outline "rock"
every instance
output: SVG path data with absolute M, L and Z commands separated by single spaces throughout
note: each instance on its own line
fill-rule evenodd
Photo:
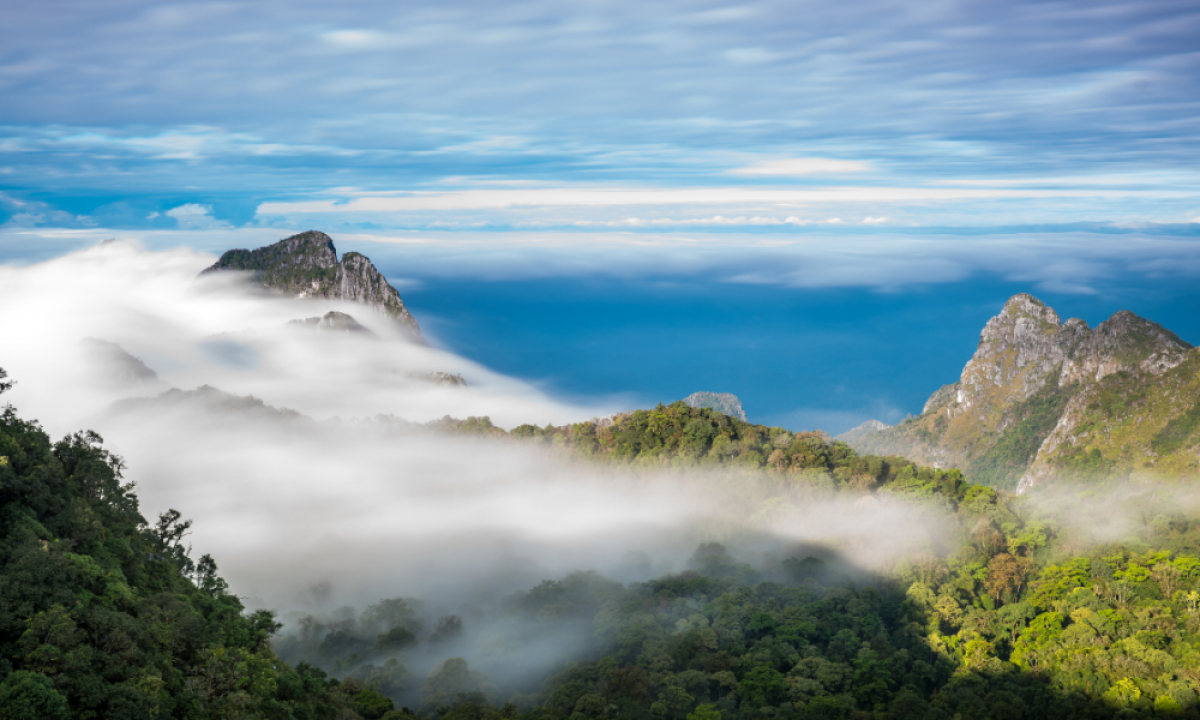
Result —
M 308 231 L 255 250 L 237 249 L 225 252 L 216 263 L 203 271 L 201 275 L 230 271 L 249 272 L 256 282 L 266 288 L 302 299 L 313 298 L 348 301 L 363 304 L 394 320 L 413 338 L 423 343 L 417 321 L 406 308 L 399 294 L 365 256 L 356 252 L 345 253 L 339 263 L 331 237 L 319 231 Z
M 698 407 L 709 408 L 747 422 L 747 417 L 738 398 L 730 393 L 696 392 L 682 400 L 688 405 L 694 408 Z
M 290 321 L 289 325 L 322 330 L 352 333 L 362 333 L 368 335 L 374 335 L 368 329 L 356 321 L 351 315 L 336 311 L 331 311 L 322 316 Z

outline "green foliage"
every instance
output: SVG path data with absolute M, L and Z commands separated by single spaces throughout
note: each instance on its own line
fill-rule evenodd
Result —
M 1042 389 L 1027 399 L 1015 405 L 1010 411 L 1013 421 L 1005 428 L 998 441 L 985 452 L 971 462 L 969 468 L 976 481 L 993 486 L 1012 490 L 1022 474 L 1033 460 L 1042 444 L 1056 426 L 1068 402 L 1077 390 L 1075 385 L 1060 387 L 1057 383 L 1047 382 Z
M 55 688 L 51 679 L 42 674 L 21 670 L 10 673 L 0 685 L 0 716 L 8 720 L 67 720 L 70 716 L 67 701 Z
M 279 626 L 267 611 L 248 614 L 217 573 L 216 563 L 208 556 L 193 564 L 181 542 L 191 525 L 172 510 L 150 528 L 141 517 L 132 487 L 121 482 L 122 460 L 104 450 L 100 436 L 90 432 L 75 433 L 54 444 L 36 424 L 20 419 L 9 405 L 0 415 L 0 510 L 0 718 L 120 718 L 331 717 L 350 704 L 321 687 L 304 687 L 304 680 L 277 659 L 268 641 Z
M 1151 447 L 1156 453 L 1163 454 L 1176 452 L 1195 442 L 1197 430 L 1200 429 L 1200 401 L 1197 401 L 1191 408 L 1181 415 L 1170 420 L 1165 427 L 1154 435 L 1151 440 Z

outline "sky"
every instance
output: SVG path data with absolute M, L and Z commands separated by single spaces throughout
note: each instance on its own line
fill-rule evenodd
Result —
M 363 251 L 391 278 L 437 345 L 562 396 L 636 405 L 676 399 L 696 390 L 736 392 L 754 421 L 839 431 L 873 416 L 891 422 L 918 411 L 932 390 L 956 379 L 986 322 L 1014 292 L 1026 291 L 1094 325 L 1118 309 L 1132 309 L 1200 343 L 1195 287 L 1200 267 L 1200 7 L 1191 2 L 706 2 L 186 2 L 52 0 L 6 6 L 0 46 L 0 263 L 19 265 L 45 261 L 113 237 L 135 239 L 150 249 L 190 248 L 215 255 L 232 247 L 256 247 L 311 227 L 332 234 L 340 251 Z

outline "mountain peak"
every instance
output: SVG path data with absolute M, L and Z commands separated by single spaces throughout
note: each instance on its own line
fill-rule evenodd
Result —
M 1050 476 L 1064 454 L 1092 430 L 1078 429 L 1097 422 L 1094 407 L 1101 407 L 1116 389 L 1143 388 L 1149 393 L 1170 383 L 1184 383 L 1181 377 L 1168 381 L 1165 375 L 1195 356 L 1190 345 L 1158 324 L 1123 309 L 1094 328 L 1076 317 L 1063 322 L 1055 311 L 1028 293 L 1013 295 L 982 330 L 978 347 L 957 381 L 932 393 L 920 416 L 892 428 L 859 433 L 846 441 L 862 452 L 901 454 L 923 463 L 960 466 L 981 482 L 1025 489 Z M 1130 419 L 1135 424 L 1146 425 L 1151 413 L 1130 389 Z M 1174 405 L 1162 408 L 1163 418 L 1179 411 Z
M 420 330 L 416 320 L 406 308 L 399 294 L 386 280 L 365 255 L 348 251 L 339 262 L 332 238 L 321 231 L 310 230 L 254 250 L 236 249 L 225 252 L 216 263 L 203 271 L 201 275 L 226 271 L 250 272 L 255 281 L 264 287 L 300 298 L 314 298 L 349 301 L 366 305 L 398 322 L 408 334 L 420 341 Z

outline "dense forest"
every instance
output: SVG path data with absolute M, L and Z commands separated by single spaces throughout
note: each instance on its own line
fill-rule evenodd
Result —
M 184 543 L 190 525 L 178 512 L 167 512 L 151 525 L 141 516 L 132 486 L 122 483 L 123 461 L 105 450 L 98 434 L 82 431 L 54 443 L 35 422 L 23 420 L 9 404 L 0 415 L 0 719 L 15 720 L 178 718 L 325 718 L 365 716 L 387 699 L 357 683 L 340 683 L 313 666 L 283 664 L 272 650 L 271 639 L 280 627 L 268 610 L 248 613 L 217 572 L 216 562 L 206 555 L 193 562 Z M 0 392 L 10 387 L 0 369 Z
M 123 463 L 88 432 L 56 442 L 9 406 L 0 421 L 0 718 L 392 718 L 416 715 L 451 720 L 648 718 L 670 720 L 761 718 L 941 718 L 1200 717 L 1200 515 L 1187 511 L 1186 487 L 1139 487 L 1114 504 L 1097 494 L 1038 504 L 969 482 L 959 471 L 921 467 L 897 457 L 863 457 L 823 435 L 759 426 L 682 403 L 566 427 L 521 426 L 507 433 L 483 418 L 441 421 L 441 431 L 543 445 L 589 461 L 656 469 L 725 468 L 744 481 L 746 509 L 830 498 L 896 500 L 942 514 L 950 520 L 951 541 L 878 570 L 856 568 L 834 548 L 793 547 L 794 553 L 743 553 L 737 536 L 700 544 L 683 571 L 625 584 L 586 570 L 547 580 L 473 612 L 445 613 L 415 598 L 386 598 L 366 606 L 301 617 L 284 629 L 269 611 L 248 612 L 220 577 L 212 557 L 189 558 L 184 516 L 171 510 L 150 524 L 140 515 L 133 488 L 122 482 Z M 478 671 L 490 655 L 511 659 L 512 671 L 502 676 Z M 548 642 L 568 661 L 543 662 Z M 427 669 L 423 659 L 447 656 Z

